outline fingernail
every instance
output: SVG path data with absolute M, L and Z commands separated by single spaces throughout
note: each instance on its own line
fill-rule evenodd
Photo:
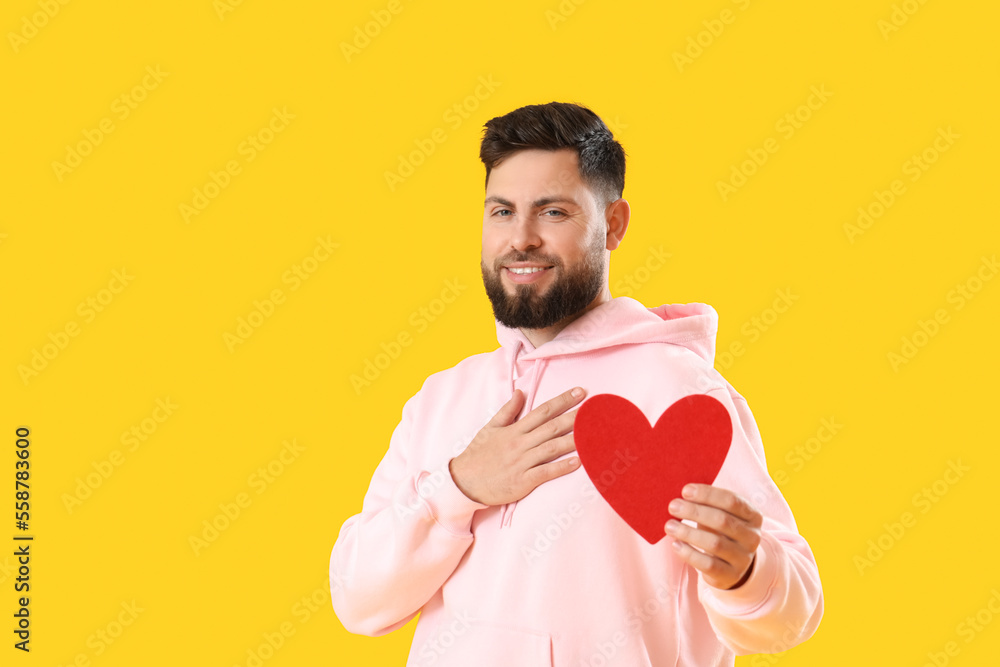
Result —
M 584 394 L 584 390 L 582 388 L 576 387 L 572 392 L 572 396 L 576 398 L 580 397 Z
M 671 501 L 668 507 L 669 511 L 675 513 L 680 510 L 682 506 L 682 502 L 676 499 Z

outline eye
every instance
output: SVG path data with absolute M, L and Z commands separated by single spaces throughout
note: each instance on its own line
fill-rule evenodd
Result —
M 567 215 L 563 212 L 558 210 L 552 209 L 545 212 L 546 217 L 558 217 Z M 549 214 L 556 214 L 554 215 L 547 215 Z
M 509 216 L 502 215 L 500 214 L 507 213 L 513 213 L 508 209 L 499 209 L 493 213 L 494 216 L 507 217 Z

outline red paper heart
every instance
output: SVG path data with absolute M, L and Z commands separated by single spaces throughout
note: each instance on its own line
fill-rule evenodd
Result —
M 728 412 L 721 402 L 705 394 L 694 394 L 679 399 L 664 411 L 652 429 L 643 413 L 629 400 L 613 394 L 597 394 L 588 399 L 578 409 L 574 424 L 574 440 L 581 463 L 597 489 L 610 505 L 631 527 L 653 545 L 665 536 L 665 525 L 670 516 L 668 505 L 673 498 L 681 497 L 682 488 L 688 483 L 713 483 L 727 455 L 732 440 L 732 422 Z

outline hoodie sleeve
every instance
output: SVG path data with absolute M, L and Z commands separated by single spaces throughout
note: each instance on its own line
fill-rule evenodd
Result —
M 757 653 L 778 653 L 789 649 L 811 637 L 817 628 L 823 615 L 823 596 L 817 565 L 808 543 L 798 532 L 790 508 L 768 474 L 759 432 L 745 399 L 733 390 L 725 404 L 738 416 L 734 422 L 732 475 L 715 483 L 743 495 L 764 515 L 760 541 L 751 575 L 738 589 L 722 590 L 708 585 L 699 574 L 698 581 L 699 598 L 720 641 L 738 655 Z
M 474 512 L 487 506 L 467 498 L 455 484 L 448 467 L 449 461 L 429 471 L 414 464 L 412 429 L 414 411 L 418 409 L 419 392 L 404 404 L 401 421 L 392 434 L 388 450 L 376 470 L 364 499 L 361 513 L 346 519 L 331 553 L 330 570 L 332 604 L 339 619 L 350 632 L 372 636 L 383 635 L 405 625 L 438 590 L 452 573 L 473 541 L 471 523 Z

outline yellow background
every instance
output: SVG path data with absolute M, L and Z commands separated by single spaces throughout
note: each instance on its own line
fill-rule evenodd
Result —
M 976 277 L 1000 246 L 997 228 L 996 5 L 980 2 L 619 2 L 554 0 L 489 3 L 400 1 L 398 12 L 349 58 L 343 51 L 390 3 L 244 2 L 222 9 L 210 0 L 156 3 L 9 0 L 2 10 L 3 135 L 0 283 L 2 287 L 2 541 L 0 579 L 4 665 L 247 665 L 270 633 L 293 630 L 263 665 L 403 665 L 415 624 L 379 639 L 350 635 L 339 625 L 327 595 L 328 558 L 342 522 L 356 512 L 405 402 L 428 375 L 498 345 L 478 269 L 484 171 L 477 150 L 483 122 L 525 104 L 570 100 L 590 106 L 610 124 L 629 155 L 625 192 L 634 213 L 623 245 L 612 254 L 611 285 L 630 277 L 643 304 L 705 301 L 720 312 L 719 349 L 742 342 L 742 353 L 718 368 L 748 400 L 761 430 L 772 474 L 787 473 L 782 489 L 817 557 L 827 608 L 816 637 L 778 657 L 737 659 L 738 665 L 922 665 L 955 641 L 949 665 L 989 665 L 1000 650 L 1000 622 L 987 623 L 970 636 L 959 629 L 1000 587 L 996 558 L 996 338 L 1000 280 L 989 280 L 959 309 L 952 290 Z M 31 428 L 32 639 L 30 655 L 12 648 L 14 430 Z M 717 185 L 771 137 L 779 147 L 724 202 Z M 285 300 L 232 351 L 223 337 L 277 288 Z M 906 190 L 852 243 L 844 229 L 898 178 Z M 355 392 L 350 379 L 403 332 L 413 338 L 370 385 Z M 189 541 L 241 494 L 251 503 L 197 554 Z M 339 246 L 296 290 L 282 277 L 316 250 L 319 236 Z M 188 222 L 180 210 L 233 160 L 240 171 Z M 940 308 L 948 318 L 905 365 L 889 361 Z M 914 182 L 903 164 L 931 148 L 940 128 L 959 135 Z M 68 174 L 53 168 L 106 119 L 114 126 Z M 467 288 L 423 329 L 410 316 L 439 298 L 449 279 Z M 441 141 L 392 189 L 385 178 L 438 128 Z M 70 322 L 80 328 L 35 376 L 20 373 Z M 271 123 L 275 108 L 293 116 L 250 161 L 244 142 Z M 263 489 L 257 476 L 293 439 L 302 450 Z M 119 464 L 77 505 L 65 499 L 115 455 Z M 132 452 L 119 438 L 144 424 L 154 431 Z M 788 138 L 775 124 L 796 112 L 809 118 Z M 799 297 L 783 314 L 767 313 L 781 289 Z M 122 615 L 131 622 L 110 645 L 99 640 Z M 916 519 L 897 539 L 887 531 L 906 511 Z M 878 540 L 888 547 L 868 568 L 857 564 Z M 942 481 L 951 461 L 969 468 L 953 485 Z M 659 248 L 671 256 L 657 271 L 643 271 Z M 160 423 L 155 401 L 169 399 L 178 407 Z M 945 492 L 917 505 L 915 495 L 935 485 Z M 803 112 L 814 86 L 830 96 Z M 88 320 L 87 299 L 110 300 Z M 792 463 L 812 437 L 810 461 Z M 123 289 L 112 278 L 121 269 L 133 277 Z M 824 418 L 841 425 L 831 438 Z M 697 55 L 679 67 L 677 53 Z

